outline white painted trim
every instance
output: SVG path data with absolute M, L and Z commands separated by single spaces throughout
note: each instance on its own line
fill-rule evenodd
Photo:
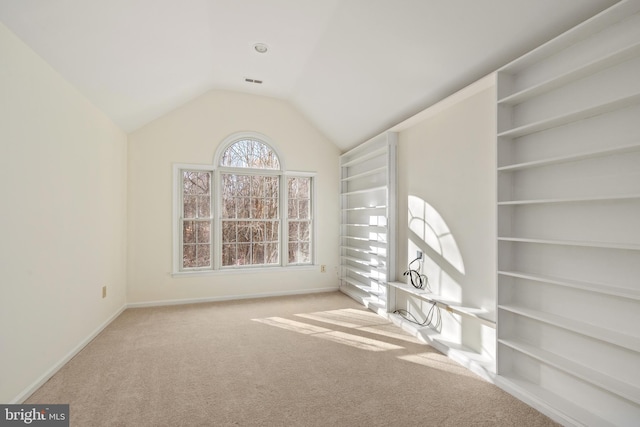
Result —
M 238 295 L 231 295 L 216 297 L 211 297 L 173 300 L 162 300 L 127 304 L 127 308 L 138 308 L 164 306 L 178 305 L 199 303 L 228 301 L 237 300 L 259 298 L 299 295 L 340 291 L 338 285 L 335 288 L 319 288 L 307 290 L 299 290 L 256 294 Z
M 127 308 L 127 304 L 125 304 L 99 326 L 66 355 L 60 360 L 52 366 L 33 383 L 30 385 L 14 398 L 9 404 L 21 404 L 39 388 L 44 384 L 85 347 Z

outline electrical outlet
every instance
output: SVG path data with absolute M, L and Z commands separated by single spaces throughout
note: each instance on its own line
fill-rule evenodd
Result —
M 416 253 L 416 258 L 418 259 L 422 259 L 423 255 L 423 252 L 418 250 Z
M 106 285 L 102 287 L 102 298 L 106 298 L 107 296 L 107 287 Z
M 326 271 L 326 265 L 321 265 L 320 267 L 320 271 L 321 273 L 325 273 Z

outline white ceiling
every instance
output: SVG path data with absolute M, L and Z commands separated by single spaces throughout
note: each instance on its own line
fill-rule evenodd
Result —
M 0 0 L 0 20 L 126 131 L 132 131 L 211 89 L 223 89 L 281 98 L 295 106 L 340 148 L 347 149 L 373 136 L 491 72 L 525 52 L 613 4 L 617 0 Z M 264 42 L 271 48 L 265 55 L 253 51 L 254 43 Z M 245 77 L 263 80 L 263 85 L 244 82 Z

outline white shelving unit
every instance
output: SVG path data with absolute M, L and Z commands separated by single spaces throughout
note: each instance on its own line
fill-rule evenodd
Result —
M 640 249 L 640 1 L 622 1 L 609 9 L 497 71 L 498 259 L 497 384 L 566 425 L 637 425 L 640 413 Z
M 386 313 L 387 302 L 385 282 L 395 277 L 395 215 L 396 173 L 395 169 L 397 138 L 397 134 L 393 132 L 386 132 L 343 154 L 340 158 L 341 180 L 341 265 L 340 279 L 342 291 L 366 306 L 382 314 Z

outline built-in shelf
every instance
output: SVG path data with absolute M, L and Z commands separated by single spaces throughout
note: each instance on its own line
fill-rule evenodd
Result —
M 352 175 L 342 178 L 340 179 L 344 182 L 350 181 L 363 178 L 366 177 L 380 174 L 381 172 L 383 173 L 387 171 L 387 166 L 377 168 L 373 169 L 360 173 Z
M 604 103 L 548 118 L 532 123 L 530 123 L 500 132 L 497 137 L 505 137 L 515 138 L 539 132 L 581 120 L 598 115 L 603 114 L 631 106 L 640 103 L 640 94 L 633 94 Z
M 580 241 L 564 240 L 544 239 L 528 238 L 506 237 L 498 237 L 498 241 L 525 243 L 531 243 L 553 245 L 587 247 L 624 250 L 640 251 L 640 244 L 617 243 L 613 242 L 598 242 Z
M 379 206 L 365 206 L 349 208 L 343 208 L 342 211 L 359 211 L 382 210 L 386 210 L 387 206 L 381 205 Z
M 589 383 L 622 397 L 635 403 L 640 403 L 640 388 L 599 372 L 560 356 L 554 353 L 526 343 L 515 340 L 499 339 L 499 343 L 505 345 L 530 357 Z
M 640 300 L 640 290 L 629 289 L 605 284 L 593 283 L 537 274 L 526 273 L 515 271 L 497 271 L 500 276 L 510 277 L 565 287 L 608 295 L 637 300 Z
M 366 242 L 367 244 L 382 248 L 386 248 L 386 242 L 384 241 L 371 239 L 369 238 L 346 235 L 343 235 L 342 238 L 350 240 L 362 242 Z
M 498 101 L 498 105 L 515 105 L 531 99 L 550 91 L 561 87 L 566 84 L 570 83 L 596 73 L 634 58 L 640 54 L 640 43 L 637 43 L 621 49 L 603 57 L 595 60 L 549 79 L 541 83 L 534 85 L 505 97 Z
M 531 319 L 573 332 L 608 343 L 635 351 L 640 351 L 640 337 L 633 336 L 591 324 L 565 317 L 520 306 L 511 304 L 501 304 L 497 308 Z
M 387 155 L 387 147 L 381 147 L 367 152 L 363 152 L 363 154 L 358 156 L 354 156 L 353 159 L 345 161 L 346 162 L 341 163 L 341 167 L 345 168 L 364 163 L 366 161 L 378 157 Z
M 388 187 L 384 186 L 376 186 L 378 187 L 367 188 L 358 190 L 350 191 L 346 191 L 342 193 L 343 196 L 347 196 L 351 195 L 362 194 L 371 193 L 381 191 L 386 191 Z
M 379 292 L 376 286 L 382 286 L 389 276 L 395 276 L 395 164 L 397 133 L 386 132 L 377 136 L 340 156 L 340 169 L 341 173 L 340 190 L 341 203 L 340 288 L 348 295 L 376 311 L 383 309 L 386 313 L 386 292 Z M 376 285 L 369 287 L 363 280 Z
M 498 168 L 498 172 L 509 172 L 532 168 L 542 167 L 547 166 L 572 162 L 613 155 L 627 153 L 640 150 L 640 143 L 628 144 L 630 145 L 617 146 L 604 149 L 590 151 L 580 152 L 571 155 L 559 156 L 545 159 L 502 166 Z
M 383 272 L 387 270 L 383 264 L 376 264 L 372 263 L 368 260 L 365 260 L 360 258 L 349 256 L 342 256 L 343 260 L 345 260 L 364 265 L 373 269 L 374 269 L 379 272 Z
M 571 400 L 550 391 L 538 385 L 509 373 L 501 375 L 496 380 L 497 385 L 515 395 L 522 398 L 529 403 L 542 409 L 549 407 L 551 402 L 554 412 L 558 412 L 564 425 L 574 425 L 600 427 L 617 427 L 614 423 L 606 420 L 590 411 L 590 409 L 582 407 Z
M 497 71 L 496 180 L 497 184 L 498 264 L 497 384 L 566 425 L 636 425 L 640 417 L 640 383 L 638 375 L 624 375 L 640 357 L 640 332 L 630 327 L 640 320 L 640 286 L 632 278 L 638 276 L 640 261 L 640 236 L 637 232 L 640 215 L 640 196 L 637 181 L 640 168 L 640 120 L 636 114 L 640 101 L 637 76 L 640 63 L 640 2 L 624 0 Z M 590 242 L 589 237 L 607 240 Z
M 487 318 L 489 312 L 483 308 L 467 307 L 462 305 L 459 302 L 448 300 L 425 289 L 415 288 L 414 286 L 401 282 L 388 282 L 388 287 L 410 294 L 428 302 L 437 304 L 439 307 L 444 309 L 449 312 L 459 315 L 473 318 L 479 321 L 479 323 L 495 328 L 495 322 Z

